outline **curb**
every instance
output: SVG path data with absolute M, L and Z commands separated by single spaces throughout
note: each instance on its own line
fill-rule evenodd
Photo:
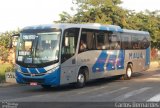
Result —
M 149 71 L 155 71 L 160 70 L 160 67 L 156 67 L 158 68 L 149 68 L 147 71 L 146 69 L 147 73 Z
M 0 83 L 0 87 L 5 87 L 18 85 L 19 84 L 13 83 Z

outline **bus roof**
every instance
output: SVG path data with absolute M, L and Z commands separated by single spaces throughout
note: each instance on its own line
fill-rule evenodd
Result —
M 59 23 L 61 24 L 48 24 L 40 25 L 30 26 L 23 28 L 22 32 L 24 30 L 38 30 L 36 29 L 41 30 L 45 29 L 60 28 L 65 29 L 74 27 L 75 28 L 81 28 L 92 29 L 101 30 L 105 30 L 115 32 L 131 33 L 138 34 L 142 34 L 147 35 L 145 34 L 149 35 L 149 33 L 145 31 L 131 30 L 126 29 L 122 29 L 120 26 L 114 25 L 104 25 L 96 23 L 93 23 L 79 24 L 63 23 Z
M 124 33 L 129 33 L 140 34 L 149 35 L 149 32 L 145 31 L 132 30 L 124 29 L 123 30 Z
M 58 28 L 62 28 L 63 29 L 75 27 L 76 28 L 82 28 L 91 29 L 104 30 L 111 31 L 116 32 L 114 31 L 118 32 L 122 32 L 122 30 L 120 26 L 112 25 L 103 25 L 95 23 L 91 24 L 93 23 L 85 24 L 73 24 L 67 23 L 64 23 L 60 24 L 50 24 L 42 25 L 30 26 L 23 28 L 23 30 L 27 30 L 32 29 L 32 30 L 41 29 L 47 29 Z

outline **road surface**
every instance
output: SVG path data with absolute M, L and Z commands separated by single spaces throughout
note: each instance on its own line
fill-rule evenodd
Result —
M 0 87 L 0 101 L 3 102 L 160 102 L 160 70 L 156 70 L 152 71 L 147 71 L 136 73 L 135 72 L 131 80 L 124 80 L 120 79 L 117 77 L 108 78 L 95 80 L 88 82 L 84 88 L 77 89 L 72 85 L 67 85 L 50 89 L 51 90 L 46 90 L 42 88 L 41 87 L 41 86 L 18 85 L 4 87 Z

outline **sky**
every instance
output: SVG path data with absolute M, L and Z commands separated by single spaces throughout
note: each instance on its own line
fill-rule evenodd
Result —
M 123 3 L 122 6 L 124 8 L 137 11 L 137 12 L 146 10 L 147 9 L 151 11 L 158 10 L 160 10 L 160 0 L 122 0 Z
M 3 32 L 12 30 L 16 30 L 17 28 L 21 28 L 20 29 L 26 26 L 32 25 L 45 24 L 54 23 L 52 22 L 59 19 L 59 14 L 63 12 L 61 11 L 66 11 L 69 13 L 74 13 L 69 9 L 73 6 L 72 1 L 73 0 L 0 0 L 0 33 Z M 138 11 L 143 11 L 146 9 L 151 10 L 149 11 L 160 10 L 160 0 L 122 0 L 123 2 L 122 7 L 128 9 Z

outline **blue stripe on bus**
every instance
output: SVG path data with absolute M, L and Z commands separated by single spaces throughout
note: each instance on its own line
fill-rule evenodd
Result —
M 146 49 L 146 55 L 145 66 L 148 66 L 150 63 L 150 47 Z
M 92 70 L 94 72 L 103 72 L 104 70 L 104 66 L 108 55 L 107 55 L 106 51 L 102 51 L 97 60 L 95 64 L 93 65 Z
M 123 30 L 119 27 L 118 26 L 116 27 L 112 26 L 114 27 L 101 26 L 100 27 L 99 29 L 102 30 L 112 31 L 115 32 L 115 31 L 122 32 Z
M 21 70 L 23 73 L 29 73 L 29 71 L 34 74 L 37 74 L 37 73 L 45 73 L 47 71 L 44 68 L 38 68 L 36 69 L 36 68 L 24 68 L 24 67 L 20 67 L 21 68 Z M 30 70 L 28 71 L 28 70 Z
M 124 69 L 124 56 L 125 58 L 124 53 L 125 55 L 124 50 L 120 50 L 120 52 L 118 57 L 117 66 L 116 64 L 118 70 L 119 69 Z
M 100 26 L 100 30 L 108 30 L 110 29 L 105 26 Z
M 117 55 L 117 51 L 113 51 L 113 52 L 112 56 L 111 54 L 107 62 L 107 66 L 106 64 L 107 69 L 106 70 L 108 71 L 115 70 L 115 67 Z
M 117 59 L 117 57 L 118 51 L 111 51 L 114 53 L 110 55 L 108 61 L 106 61 L 108 56 L 107 51 L 102 51 L 96 62 L 92 68 L 92 71 L 95 72 L 103 72 L 104 70 L 104 66 L 106 62 L 106 70 L 108 71 L 115 70 L 117 67 L 117 70 L 122 69 L 124 69 L 124 61 L 125 57 L 124 52 L 125 54 L 124 50 L 120 50 L 118 57 Z
M 33 74 L 37 74 L 38 73 L 36 69 L 37 68 L 29 68 L 29 71 Z
M 113 31 L 113 32 L 117 30 L 114 28 L 109 28 L 109 31 Z
M 28 73 L 28 72 L 27 68 L 22 67 L 20 66 L 22 72 L 24 73 Z
M 37 68 L 37 70 L 41 73 L 45 73 L 47 71 L 43 68 Z

